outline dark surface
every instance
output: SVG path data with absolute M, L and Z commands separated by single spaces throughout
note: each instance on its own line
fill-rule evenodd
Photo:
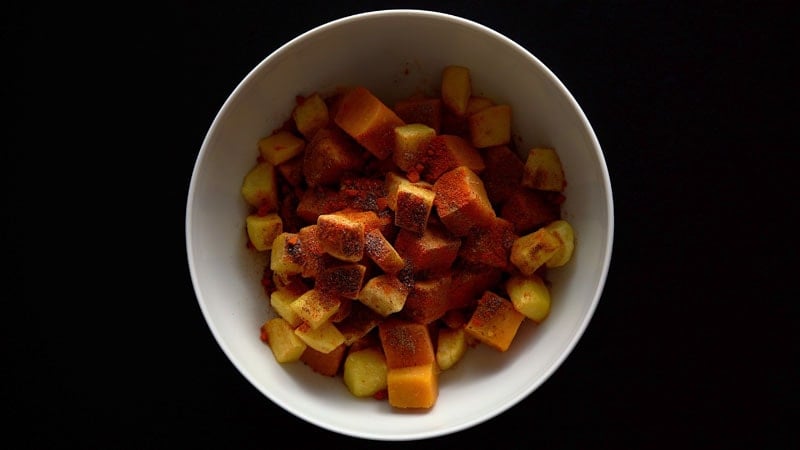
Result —
M 597 312 L 574 352 L 547 382 L 521 403 L 484 424 L 453 435 L 414 443 L 416 448 L 497 448 L 499 440 L 514 448 L 798 448 L 798 431 L 788 420 L 797 410 L 796 288 L 797 122 L 796 30 L 796 13 L 782 2 L 438 2 L 290 2 L 275 4 L 263 2 L 164 2 L 154 7 L 131 3 L 92 7 L 32 4 L 2 7 L 3 99 L 5 110 L 3 241 L 8 293 L 4 295 L 0 399 L 15 448 L 276 448 L 279 437 L 288 446 L 343 448 L 398 447 L 334 434 L 300 421 L 266 399 L 234 369 L 214 340 L 197 306 L 186 262 L 184 227 L 186 196 L 194 160 L 216 112 L 244 75 L 286 40 L 329 20 L 372 9 L 415 7 L 456 14 L 494 28 L 524 46 L 559 76 L 585 111 L 604 150 L 614 190 L 616 234 L 611 268 Z

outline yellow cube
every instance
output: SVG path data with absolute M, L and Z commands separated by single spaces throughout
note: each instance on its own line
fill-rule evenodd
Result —
M 555 150 L 551 148 L 534 148 L 530 150 L 526 160 L 522 181 L 522 185 L 534 189 L 559 192 L 563 191 L 566 185 L 565 175 L 563 169 L 559 156 Z
M 295 295 L 287 290 L 281 289 L 277 289 L 270 294 L 270 304 L 278 315 L 289 323 L 292 328 L 296 327 L 303 321 L 290 306 L 291 303 L 297 299 L 300 295 Z
M 424 154 L 425 146 L 436 134 L 435 128 L 419 123 L 413 123 L 394 128 L 395 142 L 395 147 L 393 155 L 393 160 L 400 169 L 407 172 L 412 169 L 420 161 Z
M 504 104 L 487 107 L 469 116 L 468 121 L 471 143 L 477 148 L 484 148 L 509 144 L 511 139 L 511 109 L 509 105 Z
M 305 149 L 306 141 L 288 131 L 283 130 L 272 134 L 259 140 L 258 145 L 260 153 L 264 160 L 275 166 L 277 166 L 284 162 L 289 160 L 301 153 Z
M 276 360 L 280 363 L 285 363 L 298 361 L 305 350 L 307 346 L 295 333 L 291 325 L 285 320 L 279 317 L 271 319 L 264 323 L 262 327 L 267 337 L 267 342 Z
M 388 274 L 383 274 L 370 278 L 361 290 L 358 296 L 360 302 L 384 317 L 402 310 L 408 296 L 409 290 L 396 276 Z
M 374 395 L 378 392 L 387 388 L 387 377 L 388 369 L 385 358 L 382 352 L 379 348 L 370 347 L 349 353 L 345 359 L 343 373 L 343 380 L 349 391 L 356 397 L 369 397 Z
M 322 353 L 329 353 L 344 343 L 345 339 L 343 334 L 337 329 L 335 325 L 330 322 L 325 322 L 316 328 L 312 328 L 308 323 L 302 323 L 294 329 L 294 333 L 304 342 L 310 347 Z
M 525 316 L 515 309 L 511 301 L 487 290 L 478 301 L 475 309 L 464 329 L 466 333 L 481 342 L 499 351 L 504 352 L 509 348 Z
M 277 210 L 278 204 L 277 187 L 275 175 L 275 167 L 270 163 L 265 161 L 257 164 L 246 174 L 241 187 L 241 193 L 245 201 L 250 205 L 268 212 Z
M 556 254 L 563 245 L 561 239 L 554 233 L 544 227 L 516 239 L 512 245 L 510 257 L 510 261 L 525 275 L 531 275 Z
M 329 111 L 326 103 L 318 93 L 314 93 L 300 101 L 294 109 L 292 113 L 293 119 L 298 130 L 305 138 L 309 138 L 319 129 L 328 125 L 330 121 Z
M 314 288 L 301 295 L 288 306 L 292 311 L 312 328 L 317 328 L 328 321 L 341 307 L 341 301 L 338 296 L 326 295 L 319 290 Z
M 253 247 L 258 251 L 271 250 L 273 242 L 278 235 L 283 232 L 283 223 L 281 218 L 278 214 L 273 212 L 263 216 L 256 214 L 251 214 L 246 217 L 246 227 L 249 240 Z
M 530 319 L 538 323 L 544 320 L 549 314 L 551 303 L 551 299 L 549 290 L 543 279 L 535 274 L 526 276 L 514 275 L 507 280 L 505 287 L 510 299 L 516 310 L 520 312 Z
M 471 77 L 469 69 L 467 67 L 455 65 L 450 65 L 443 69 L 441 77 L 441 95 L 443 104 L 453 113 L 457 116 L 465 116 L 468 103 L 472 93 L 471 86 Z
M 561 239 L 563 246 L 550 258 L 546 261 L 546 267 L 551 268 L 564 266 L 571 258 L 575 248 L 574 235 L 574 231 L 570 223 L 562 219 L 557 219 L 545 226 L 549 230 L 555 234 Z
M 436 354 L 436 360 L 440 370 L 447 370 L 456 364 L 464 355 L 467 349 L 467 341 L 464 329 L 460 328 L 441 328 L 438 332 Z
M 270 270 L 286 275 L 299 274 L 302 272 L 302 248 L 296 233 L 282 232 L 273 241 L 270 258 Z

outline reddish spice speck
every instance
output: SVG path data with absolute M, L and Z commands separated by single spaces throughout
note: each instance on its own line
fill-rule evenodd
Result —
M 258 207 L 256 214 L 257 215 L 262 217 L 265 216 L 270 213 L 271 208 L 267 204 L 263 204 Z
M 268 334 L 266 330 L 266 327 L 262 326 L 260 329 L 260 340 L 265 343 L 268 344 Z
M 408 171 L 406 175 L 408 180 L 412 182 L 413 183 L 420 181 L 420 178 L 419 171 L 415 169 L 411 169 L 413 170 Z M 418 164 L 417 167 L 421 167 L 424 168 L 424 166 Z
M 386 400 L 388 397 L 388 390 L 384 389 L 377 391 L 373 396 L 373 398 L 377 400 L 382 401 Z

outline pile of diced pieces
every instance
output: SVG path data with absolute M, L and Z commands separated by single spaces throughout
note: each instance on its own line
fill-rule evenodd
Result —
M 567 264 L 575 247 L 573 229 L 561 216 L 565 178 L 557 152 L 550 148 L 532 148 L 524 160 L 513 146 L 510 106 L 473 93 L 469 68 L 453 65 L 443 69 L 440 90 L 434 95 L 416 94 L 389 106 L 364 86 L 352 86 L 324 98 L 318 92 L 299 99 L 287 123 L 258 142 L 259 156 L 256 165 L 244 178 L 241 193 L 252 209 L 245 222 L 249 245 L 254 251 L 267 252 L 270 260 L 262 281 L 275 315 L 261 326 L 261 336 L 279 363 L 302 361 L 321 375 L 340 376 L 353 396 L 386 399 L 395 408 L 432 408 L 438 397 L 438 374 L 456 364 L 470 347 L 481 344 L 506 352 L 526 317 L 537 324 L 547 317 L 551 305 L 546 270 Z

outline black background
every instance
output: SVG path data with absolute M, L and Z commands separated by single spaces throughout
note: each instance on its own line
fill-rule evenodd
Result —
M 603 148 L 612 182 L 615 205 L 615 247 L 605 289 L 594 318 L 572 354 L 548 381 L 522 402 L 480 426 L 452 435 L 412 443 L 416 448 L 470 447 L 555 448 L 798 448 L 798 431 L 788 419 L 797 412 L 797 228 L 794 221 L 797 205 L 797 14 L 788 2 L 598 2 L 590 1 L 472 2 L 294 2 L 124 2 L 93 5 L 28 3 L 0 8 L 2 18 L 3 212 L 4 303 L 0 391 L 7 439 L 17 448 L 271 448 L 281 445 L 340 448 L 395 447 L 412 444 L 365 441 L 332 433 L 298 420 L 266 399 L 237 372 L 213 339 L 198 307 L 187 268 L 184 231 L 186 199 L 193 165 L 209 125 L 228 95 L 255 65 L 289 39 L 327 21 L 355 13 L 385 8 L 421 8 L 456 14 L 496 29 L 531 51 L 561 79 L 585 111 Z

